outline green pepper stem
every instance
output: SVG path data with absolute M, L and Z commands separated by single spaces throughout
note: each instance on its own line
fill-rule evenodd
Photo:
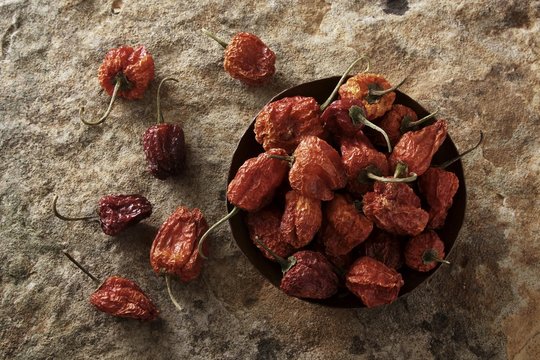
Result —
M 433 262 L 437 262 L 447 264 L 451 264 L 448 260 L 442 259 L 439 257 L 437 251 L 433 249 L 430 249 L 425 251 L 422 257 L 423 264 L 427 264 Z
M 382 182 L 391 183 L 407 183 L 415 181 L 417 178 L 417 174 L 411 172 L 411 176 L 403 178 L 390 178 L 378 176 L 371 173 L 367 173 L 367 177 L 374 180 Z
M 396 166 L 393 177 L 396 178 L 406 177 L 406 176 L 408 173 L 408 165 L 405 163 L 401 161 L 397 161 L 399 162 L 396 165 Z
M 81 120 L 84 124 L 89 125 L 91 126 L 100 124 L 104 121 L 106 120 L 110 113 L 112 108 L 112 106 L 117 96 L 117 94 L 122 84 L 121 81 L 116 81 L 111 98 L 109 105 L 105 113 L 100 119 L 95 122 L 86 121 L 82 116 L 84 112 L 84 107 L 81 107 L 79 111 L 79 115 Z
M 380 97 L 385 95 L 396 90 L 398 88 L 405 82 L 407 78 L 405 78 L 398 83 L 398 84 L 388 89 L 384 90 L 369 89 L 369 95 L 372 96 Z
M 228 47 L 228 43 L 223 40 L 219 38 L 213 33 L 204 28 L 202 28 L 201 31 L 207 36 L 211 38 L 217 42 L 224 48 Z
M 354 105 L 349 110 L 349 115 L 354 123 L 359 122 L 381 133 L 385 139 L 387 146 L 388 152 L 391 153 L 392 149 L 390 141 L 388 136 L 384 130 L 371 122 L 366 118 L 364 113 L 362 109 L 358 106 Z
M 241 209 L 235 206 L 231 212 L 217 222 L 206 231 L 203 235 L 199 241 L 198 246 L 198 252 L 203 259 L 207 259 L 207 258 L 203 252 L 203 246 L 204 242 L 208 236 L 213 230 L 224 222 L 226 221 L 237 214 L 240 210 Z
M 477 144 L 471 148 L 458 155 L 458 156 L 439 165 L 433 167 L 444 169 L 458 160 L 472 151 L 479 147 L 483 140 L 484 136 L 482 131 L 480 131 L 480 138 Z
M 164 82 L 169 81 L 173 81 L 178 82 L 180 81 L 176 79 L 171 77 L 167 77 L 162 80 L 161 81 L 158 87 L 156 100 L 157 106 L 157 122 L 158 124 L 164 122 L 164 120 L 163 116 L 161 112 L 160 103 L 160 96 L 161 88 Z
M 362 56 L 349 65 L 349 66 L 343 74 L 342 76 L 335 87 L 330 95 L 327 99 L 320 107 L 321 111 L 324 111 L 330 104 L 332 102 L 338 91 L 340 86 L 342 85 L 346 78 L 349 73 L 356 64 L 361 60 L 366 60 L 367 64 L 366 70 L 364 70 L 364 73 L 368 71 L 370 66 L 369 59 L 365 58 L 367 57 Z
M 171 300 L 174 305 L 179 311 L 183 311 L 183 309 L 174 296 L 171 289 L 170 278 L 171 276 L 168 274 L 165 276 L 168 294 Z
M 283 274 L 284 274 L 293 267 L 296 263 L 296 258 L 293 256 L 288 257 L 288 259 L 284 259 L 284 258 L 278 255 L 261 241 L 260 241 L 258 237 L 255 237 L 254 240 L 256 243 L 262 247 L 277 261 L 281 268 Z
M 70 255 L 67 251 L 63 250 L 63 254 L 72 262 L 81 270 L 95 282 L 95 283 L 99 284 L 101 282 L 85 268 L 76 260 Z
M 67 217 L 63 215 L 60 214 L 57 209 L 57 202 L 58 196 L 56 195 L 55 194 L 52 205 L 54 215 L 58 218 L 65 221 L 70 221 L 91 220 L 96 220 L 100 219 L 98 217 L 94 215 L 90 216 L 78 217 Z
M 416 121 L 412 122 L 408 116 L 405 116 L 401 122 L 400 131 L 402 134 L 412 129 L 425 123 L 430 120 L 437 114 L 439 110 L 437 110 L 432 113 Z

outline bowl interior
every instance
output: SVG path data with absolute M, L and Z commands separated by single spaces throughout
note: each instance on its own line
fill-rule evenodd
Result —
M 275 286 L 279 287 L 282 275 L 280 268 L 277 264 L 265 258 L 250 239 L 245 218 L 246 213 L 241 211 L 238 215 L 229 220 L 233 236 L 240 249 L 259 272 Z M 446 255 L 451 251 L 464 219 L 466 203 L 466 189 L 461 161 L 457 161 L 446 169 L 456 174 L 459 180 L 459 188 L 453 200 L 453 204 L 449 211 L 444 227 L 436 232 L 445 244 Z M 302 84 L 288 89 L 280 93 L 268 102 L 275 101 L 285 97 L 296 96 L 304 96 L 313 97 L 320 103 L 324 102 L 339 81 L 339 77 L 331 77 Z M 254 130 L 255 118 L 250 125 L 240 140 L 233 156 L 228 176 L 228 183 L 233 179 L 240 166 L 248 159 L 257 156 L 264 151 L 261 145 L 255 141 Z M 340 292 L 331 298 L 323 300 L 305 300 L 307 301 L 332 307 L 351 308 L 365 307 L 360 300 L 343 288 Z M 400 297 L 410 292 L 434 273 L 438 268 L 426 273 L 422 273 L 411 270 L 404 266 L 400 271 L 405 283 L 400 292 Z M 445 141 L 433 158 L 433 165 L 458 156 L 458 151 L 448 135 Z M 396 98 L 395 103 L 410 107 L 417 113 L 419 118 L 429 114 L 422 106 L 400 91 L 396 91 Z M 227 203 L 228 211 L 232 210 L 233 204 Z

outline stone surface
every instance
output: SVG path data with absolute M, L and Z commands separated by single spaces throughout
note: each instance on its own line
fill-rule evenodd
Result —
M 540 64 L 539 59 L 540 1 L 496 0 L 455 1 L 253 1 L 113 1 L 28 1 L 0 0 L 1 55 L 0 112 L 0 354 L 9 359 L 73 358 L 214 359 L 412 359 L 540 359 L 540 283 L 539 198 Z M 185 309 L 178 313 L 168 299 L 164 280 L 155 276 L 148 263 L 148 251 L 157 227 L 179 204 L 201 207 L 211 224 L 223 215 L 227 169 L 237 141 L 260 107 L 274 94 L 287 87 L 318 78 L 339 74 L 358 53 L 371 57 L 373 68 L 395 82 L 411 74 L 402 89 L 430 109 L 439 108 L 458 147 L 463 149 L 475 142 L 481 129 L 486 134 L 483 146 L 464 160 L 469 198 L 465 225 L 449 258 L 454 265 L 444 268 L 410 296 L 386 307 L 369 310 L 339 310 L 319 307 L 285 296 L 266 282 L 237 249 L 225 225 L 212 239 L 213 254 L 199 280 L 186 285 L 174 284 L 174 290 Z M 156 81 L 141 102 L 118 101 L 104 125 L 88 128 L 78 120 L 78 106 L 85 104 L 88 116 L 101 114 L 109 98 L 98 90 L 96 71 L 107 49 L 123 44 L 145 44 L 156 57 L 157 78 L 174 75 L 181 79 L 180 85 L 166 84 L 162 105 L 167 120 L 183 124 L 188 145 L 188 169 L 180 179 L 159 181 L 147 174 L 141 146 L 142 132 L 154 122 Z M 161 320 L 149 324 L 112 318 L 94 310 L 87 302 L 94 285 L 60 254 L 66 248 L 99 277 L 115 274 L 132 277 L 161 307 Z M 278 54 L 277 75 L 267 87 L 252 89 L 241 85 L 222 70 L 222 49 L 198 31 L 204 26 L 226 38 L 243 29 L 257 34 Z M 62 223 L 51 214 L 52 194 L 59 194 L 59 208 L 70 214 L 91 212 L 102 194 L 117 192 L 143 192 L 155 205 L 155 214 L 141 225 L 114 239 L 103 234 L 94 223 Z

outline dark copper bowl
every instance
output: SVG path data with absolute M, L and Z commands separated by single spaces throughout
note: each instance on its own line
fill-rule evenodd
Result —
M 233 236 L 240 249 L 259 272 L 271 282 L 274 286 L 279 287 L 282 275 L 280 268 L 277 264 L 265 258 L 250 239 L 245 219 L 245 213 L 241 212 L 229 220 Z M 445 246 L 446 254 L 450 253 L 463 222 L 466 205 L 466 189 L 461 161 L 457 161 L 446 169 L 456 174 L 459 180 L 459 188 L 454 198 L 453 205 L 449 211 L 444 228 L 437 231 Z M 298 96 L 304 96 L 313 97 L 320 103 L 324 102 L 339 81 L 339 77 L 331 77 L 302 84 L 288 89 L 280 93 L 269 101 L 272 102 L 285 97 Z M 248 159 L 256 156 L 265 150 L 256 141 L 253 133 L 255 118 L 242 137 L 233 156 L 228 177 L 228 183 L 232 180 L 240 166 Z M 332 307 L 345 308 L 357 308 L 364 307 L 361 301 L 344 288 L 333 297 L 323 300 L 306 300 L 310 302 Z M 432 275 L 438 268 L 426 273 L 422 273 L 411 270 L 405 266 L 400 270 L 405 283 L 400 292 L 400 297 L 410 292 Z M 451 139 L 448 135 L 445 141 L 433 158 L 433 163 L 437 164 L 457 156 L 458 152 Z M 411 108 L 418 114 L 419 118 L 429 114 L 420 104 L 397 90 L 395 103 L 402 104 Z M 229 202 L 227 206 L 230 212 L 233 207 Z

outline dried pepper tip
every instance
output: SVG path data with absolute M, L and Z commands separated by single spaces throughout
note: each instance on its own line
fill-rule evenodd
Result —
M 480 131 L 480 138 L 477 144 L 475 145 L 471 148 L 458 155 L 458 156 L 439 165 L 434 166 L 434 167 L 442 169 L 444 169 L 472 151 L 479 147 L 483 141 L 484 136 L 482 131 Z
M 429 264 L 433 262 L 437 262 L 447 264 L 451 264 L 448 260 L 442 259 L 439 257 L 438 252 L 434 249 L 430 249 L 425 251 L 422 257 L 422 260 L 424 264 Z
M 207 36 L 211 38 L 217 42 L 224 48 L 228 47 L 228 43 L 223 40 L 219 38 L 213 33 L 204 28 L 202 28 L 201 31 Z
M 162 115 L 160 107 L 160 96 L 161 88 L 164 82 L 169 81 L 179 82 L 179 80 L 171 77 L 165 77 L 160 83 L 158 87 L 156 100 L 157 108 L 157 123 L 163 123 L 164 121 L 163 115 Z
M 170 281 L 170 275 L 167 275 L 165 276 L 168 294 L 171 300 L 174 305 L 179 311 L 183 311 L 183 309 L 181 305 L 178 302 L 172 293 Z
M 368 94 L 366 97 L 367 102 L 371 104 L 376 102 L 381 97 L 396 90 L 398 88 L 408 79 L 406 78 L 402 80 L 396 85 L 392 87 L 385 90 L 381 89 L 378 84 L 374 83 L 368 85 L 368 90 L 369 88 Z
M 365 60 L 367 63 L 366 69 L 362 72 L 366 72 L 369 71 L 370 65 L 369 59 L 363 56 L 354 61 L 346 70 L 338 82 L 336 86 L 328 98 L 320 107 L 321 111 L 324 111 L 330 104 L 332 102 L 338 91 L 340 86 L 342 85 L 346 78 L 349 73 L 356 64 L 361 60 Z
M 216 228 L 224 222 L 236 215 L 240 210 L 241 209 L 235 206 L 228 214 L 213 225 L 203 234 L 199 241 L 198 246 L 198 252 L 200 256 L 204 259 L 208 259 L 205 255 L 203 251 L 203 246 L 204 242 L 209 234 Z
M 278 255 L 268 247 L 262 242 L 261 242 L 257 236 L 253 240 L 262 247 L 269 253 L 271 254 L 281 267 L 282 273 L 284 274 L 288 271 L 295 265 L 297 261 L 295 257 L 294 256 L 290 256 L 286 259 Z
M 437 110 L 432 113 L 416 121 L 411 121 L 411 119 L 409 116 L 405 116 L 401 122 L 400 131 L 403 134 L 409 131 L 416 130 L 418 130 L 420 125 L 424 124 L 433 118 L 439 111 L 440 110 Z
M 371 122 L 367 119 L 364 112 L 361 107 L 354 105 L 349 110 L 349 115 L 351 119 L 354 124 L 361 123 L 381 133 L 385 139 L 387 144 L 388 152 L 391 153 L 392 149 L 390 141 L 388 136 L 384 130 Z
M 56 195 L 55 194 L 52 205 L 54 215 L 58 218 L 65 221 L 69 221 L 90 220 L 94 220 L 98 221 L 99 217 L 95 215 L 86 216 L 80 217 L 68 217 L 60 214 L 57 209 L 57 204 L 58 196 Z
M 408 166 L 402 162 L 398 162 L 393 178 L 382 177 L 368 171 L 366 176 L 370 179 L 382 182 L 391 183 L 407 183 L 412 182 L 416 180 L 418 176 L 414 173 L 410 173 L 410 176 L 406 177 L 408 173 Z
M 85 268 L 76 260 L 66 251 L 64 250 L 62 250 L 63 254 L 72 262 L 81 270 L 95 282 L 95 283 L 99 284 L 101 282 Z

